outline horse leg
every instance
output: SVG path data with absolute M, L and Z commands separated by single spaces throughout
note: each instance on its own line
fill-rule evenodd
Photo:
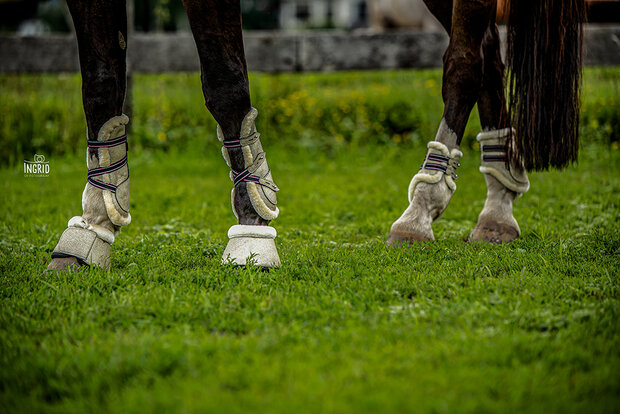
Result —
M 456 188 L 454 181 L 457 177 L 455 171 L 462 153 L 458 149 L 470 113 L 479 96 L 483 75 L 481 44 L 491 16 L 495 11 L 495 0 L 454 0 L 450 30 L 450 42 L 444 57 L 442 95 L 444 103 L 444 113 L 435 140 L 428 143 L 428 152 L 420 170 L 413 178 L 409 187 L 409 206 L 401 216 L 392 226 L 388 243 L 391 245 L 433 239 L 432 222 L 440 217 L 447 206 Z M 439 21 L 446 27 L 445 17 Z
M 126 161 L 126 142 L 125 129 L 128 119 L 122 112 L 126 83 L 125 71 L 126 41 L 126 12 L 124 0 L 103 1 L 99 0 L 88 1 L 68 0 L 68 4 L 74 23 L 78 44 L 82 81 L 83 104 L 87 123 L 87 163 L 89 170 L 88 180 L 82 198 L 83 215 L 71 219 L 52 255 L 48 270 L 63 270 L 84 265 L 94 265 L 108 269 L 110 260 L 110 246 L 123 225 L 129 224 L 131 218 L 129 214 L 129 179 Z
M 484 207 L 478 218 L 478 222 L 470 236 L 470 240 L 479 240 L 497 243 L 508 242 L 520 236 L 519 226 L 512 213 L 514 200 L 529 189 L 529 183 L 525 169 L 521 161 L 516 161 L 507 156 L 508 143 L 512 136 L 504 92 L 504 66 L 501 59 L 499 33 L 493 18 L 485 34 L 482 45 L 484 60 L 484 76 L 478 106 L 481 124 L 483 131 L 477 136 L 481 151 L 481 171 L 484 175 L 487 186 L 487 196 Z
M 278 216 L 276 193 L 278 189 L 273 181 L 255 125 L 258 111 L 251 106 L 247 70 L 242 37 L 240 4 L 238 0 L 221 0 L 215 1 L 183 0 L 197 47 L 201 66 L 201 77 L 206 106 L 218 123 L 217 134 L 223 145 L 223 156 L 232 170 L 231 178 L 235 184 L 231 195 L 232 207 L 239 224 L 229 230 L 230 241 L 224 254 L 224 261 L 230 260 L 239 265 L 245 265 L 248 256 L 253 255 L 256 264 L 265 267 L 278 266 L 279 260 L 274 242 L 275 230 L 267 225 Z
M 423 0 L 425 4 L 429 10 L 433 15 L 441 24 L 448 34 L 451 34 L 452 18 L 453 0 Z

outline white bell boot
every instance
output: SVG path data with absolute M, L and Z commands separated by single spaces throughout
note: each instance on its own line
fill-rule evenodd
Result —
M 237 265 L 244 266 L 250 262 L 258 266 L 265 268 L 279 267 L 280 261 L 275 244 L 276 230 L 270 226 L 244 225 L 233 225 L 228 232 L 229 241 L 223 255 L 223 262 L 231 261 Z
M 448 205 L 452 195 L 456 189 L 455 179 L 457 178 L 456 170 L 459 165 L 459 161 L 462 156 L 462 152 L 455 148 L 451 150 L 444 144 L 436 141 L 432 141 L 427 144 L 428 151 L 421 169 L 413 178 L 409 186 L 409 205 L 400 218 L 392 224 L 388 245 L 396 245 L 406 242 L 410 244 L 419 241 L 434 240 L 432 228 L 432 223 L 441 216 Z
M 242 122 L 239 140 L 224 141 L 224 135 L 218 124 L 217 131 L 218 139 L 223 143 L 222 154 L 229 167 L 231 167 L 228 149 L 235 148 L 241 148 L 244 159 L 244 171 L 231 171 L 231 179 L 235 186 L 231 193 L 231 201 L 233 213 L 238 217 L 234 203 L 236 186 L 245 181 L 250 201 L 257 214 L 264 219 L 270 221 L 278 217 L 279 212 L 276 194 L 279 190 L 273 180 L 260 140 L 260 135 L 255 128 L 255 121 L 259 111 L 252 107 Z M 245 266 L 249 260 L 255 265 L 265 268 L 279 267 L 281 263 L 274 240 L 277 234 L 275 228 L 270 226 L 250 225 L 234 225 L 228 231 L 229 241 L 222 258 L 222 263 L 232 262 L 240 266 Z
M 485 241 L 495 243 L 509 242 L 519 237 L 520 233 L 519 225 L 513 215 L 513 202 L 529 189 L 529 181 L 524 167 L 521 162 L 511 164 L 508 155 L 508 140 L 514 136 L 514 130 L 507 128 L 498 130 L 484 131 L 478 134 L 477 139 L 480 144 L 481 156 L 480 172 L 484 174 L 487 187 L 487 196 L 484 207 L 478 218 L 478 222 L 468 239 L 475 241 Z
M 110 265 L 110 248 L 121 227 L 132 222 L 129 212 L 130 190 L 129 173 L 127 161 L 127 138 L 125 130 L 129 120 L 126 114 L 109 119 L 100 129 L 96 140 L 88 142 L 87 156 L 88 178 L 82 197 L 83 215 L 71 218 L 52 254 L 52 261 L 47 270 L 64 270 L 69 262 L 87 266 L 95 266 L 108 270 Z

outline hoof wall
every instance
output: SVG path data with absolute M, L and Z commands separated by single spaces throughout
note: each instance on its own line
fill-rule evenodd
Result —
M 493 220 L 481 220 L 469 236 L 469 241 L 484 241 L 495 244 L 508 243 L 518 238 L 520 234 L 519 230 L 507 224 L 498 222 Z
M 239 266 L 244 266 L 249 263 L 262 267 L 264 269 L 279 267 L 281 263 L 275 243 L 276 231 L 273 227 L 267 226 L 241 225 L 233 225 L 228 232 L 229 241 L 222 257 L 222 263 L 225 264 L 231 262 Z
M 53 258 L 47 267 L 46 272 L 76 271 L 83 267 L 78 261 L 75 257 L 63 257 L 59 258 Z
M 414 232 L 408 231 L 396 230 L 392 230 L 389 237 L 387 241 L 387 246 L 392 247 L 396 247 L 404 245 L 412 245 L 419 242 L 430 241 L 434 239 L 419 234 Z

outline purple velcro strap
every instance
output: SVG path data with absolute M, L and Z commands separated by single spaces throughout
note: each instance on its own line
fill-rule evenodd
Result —
M 127 158 L 126 156 L 119 160 L 118 162 L 114 163 L 107 167 L 101 167 L 92 169 L 88 171 L 88 177 L 94 177 L 113 172 L 124 167 L 127 163 Z
M 438 154 L 431 154 L 433 153 L 429 154 L 428 153 L 427 160 L 438 162 L 446 162 L 446 164 L 449 160 L 449 157 L 440 155 Z
M 253 175 L 246 169 L 244 171 L 238 172 L 232 169 L 234 185 L 236 185 L 235 186 L 241 182 L 250 182 L 259 183 L 260 179 L 260 177 Z
M 224 141 L 223 144 L 225 148 L 241 148 L 241 140 L 233 140 L 229 141 Z
M 447 169 L 447 167 L 443 165 L 439 164 L 429 163 L 427 162 L 423 167 L 424 169 L 440 171 L 445 173 Z
M 91 148 L 107 148 L 116 146 L 127 142 L 127 135 L 125 134 L 120 137 L 107 141 L 101 141 L 93 140 L 95 141 L 89 140 L 88 143 L 88 147 Z

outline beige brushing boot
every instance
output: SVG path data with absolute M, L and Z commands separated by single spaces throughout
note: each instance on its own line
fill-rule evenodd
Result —
M 255 121 L 259 111 L 252 107 L 242 122 L 239 140 L 224 141 L 224 135 L 218 124 L 217 132 L 218 138 L 223 144 L 222 153 L 227 165 L 231 167 L 230 158 L 228 152 L 228 148 L 241 148 L 245 162 L 243 171 L 236 171 L 232 170 L 230 175 L 234 185 L 231 195 L 232 212 L 239 218 L 234 206 L 235 194 L 235 188 L 240 182 L 245 182 L 248 194 L 252 205 L 257 214 L 264 219 L 270 221 L 278 217 L 279 211 L 277 205 L 276 193 L 279 189 L 274 182 L 260 140 L 260 135 L 255 128 Z M 246 265 L 249 259 L 256 265 L 266 268 L 279 267 L 281 263 L 274 240 L 277 234 L 276 229 L 270 226 L 252 225 L 233 225 L 228 232 L 229 241 L 222 257 L 222 263 L 232 262 L 237 265 L 242 266 Z
M 129 120 L 125 114 L 111 118 L 100 129 L 96 141 L 88 141 L 87 158 L 88 180 L 82 196 L 83 215 L 71 218 L 52 254 L 52 260 L 47 270 L 62 270 L 82 266 L 95 266 L 108 270 L 110 265 L 110 248 L 121 227 L 130 223 L 131 219 L 129 212 L 130 189 L 127 159 L 127 139 L 125 128 Z
M 510 242 L 520 236 L 520 227 L 513 216 L 513 203 L 519 196 L 528 191 L 529 185 L 527 174 L 521 161 L 516 165 L 511 165 L 508 158 L 508 140 L 515 134 L 508 128 L 498 130 L 485 131 L 478 134 L 477 139 L 480 144 L 481 156 L 480 172 L 484 174 L 487 187 L 487 198 L 483 209 L 479 216 L 477 225 L 472 232 L 469 239 L 475 241 L 486 241 L 494 243 Z
M 428 151 L 420 171 L 414 176 L 409 186 L 409 206 L 397 221 L 393 223 L 387 245 L 398 245 L 406 242 L 410 244 L 419 241 L 434 240 L 432 228 L 432 223 L 442 215 L 456 189 L 455 179 L 457 178 L 456 171 L 463 153 L 454 147 L 451 151 L 445 144 L 436 141 L 432 141 L 427 144 Z

